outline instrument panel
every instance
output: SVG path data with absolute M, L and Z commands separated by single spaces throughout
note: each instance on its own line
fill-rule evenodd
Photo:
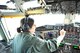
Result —
M 37 32 L 42 32 L 43 34 L 44 39 L 57 38 L 60 34 L 59 33 L 61 29 L 64 29 L 66 32 L 66 34 L 62 42 L 60 43 L 72 45 L 78 45 L 76 46 L 80 45 L 80 27 L 76 27 L 72 24 L 69 25 L 54 25 L 50 26 L 52 25 L 47 25 L 42 27 L 38 27 L 36 30 Z M 39 33 L 39 34 L 40 34 L 41 33 Z

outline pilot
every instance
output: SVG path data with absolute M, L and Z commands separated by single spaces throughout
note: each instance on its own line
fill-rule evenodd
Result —
M 65 35 L 65 31 L 63 30 L 60 31 L 60 36 L 56 39 L 45 40 L 33 35 L 35 33 L 36 25 L 34 24 L 34 20 L 32 18 L 28 17 L 21 19 L 21 25 L 18 29 L 18 31 L 19 33 L 15 36 L 13 40 L 12 47 L 13 51 L 12 49 L 13 53 L 50 53 L 56 51 L 59 46 L 60 42 L 61 42 Z

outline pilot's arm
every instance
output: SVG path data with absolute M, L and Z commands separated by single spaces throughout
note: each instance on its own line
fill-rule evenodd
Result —
M 65 35 L 65 31 L 63 30 L 60 31 L 60 35 L 55 41 L 54 38 L 46 41 L 47 40 L 43 40 L 39 38 L 38 37 L 36 44 L 35 43 L 36 50 L 41 50 L 42 52 L 43 53 L 47 53 L 56 51 L 60 43 L 63 39 Z
M 58 37 L 56 41 L 57 41 L 57 46 L 59 46 L 65 35 L 66 31 L 65 32 L 63 28 L 60 32 L 60 36 Z

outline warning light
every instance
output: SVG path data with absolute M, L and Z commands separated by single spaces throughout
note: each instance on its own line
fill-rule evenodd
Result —
M 63 45 L 61 42 L 59 46 L 63 47 L 64 43 Z
M 78 49 L 78 46 L 76 45 L 73 46 L 74 49 Z

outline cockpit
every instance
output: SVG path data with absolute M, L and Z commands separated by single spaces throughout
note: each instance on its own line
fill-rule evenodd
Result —
M 17 33 L 16 29 L 20 26 L 20 20 L 26 16 L 24 15 L 29 15 L 29 17 L 33 18 L 35 20 L 36 28 L 37 26 L 36 31 L 36 33 L 35 31 L 36 36 L 41 37 L 43 39 L 47 40 L 53 38 L 57 38 L 59 36 L 59 32 L 62 28 L 63 29 L 66 31 L 66 35 L 60 45 L 57 51 L 53 52 L 56 53 L 79 53 L 80 51 L 80 17 L 79 19 L 80 15 L 80 0 L 1 0 L 0 3 L 0 53 L 12 53 L 12 49 L 10 45 L 11 45 L 12 40 L 13 40 Z M 43 36 L 40 36 L 41 35 Z

